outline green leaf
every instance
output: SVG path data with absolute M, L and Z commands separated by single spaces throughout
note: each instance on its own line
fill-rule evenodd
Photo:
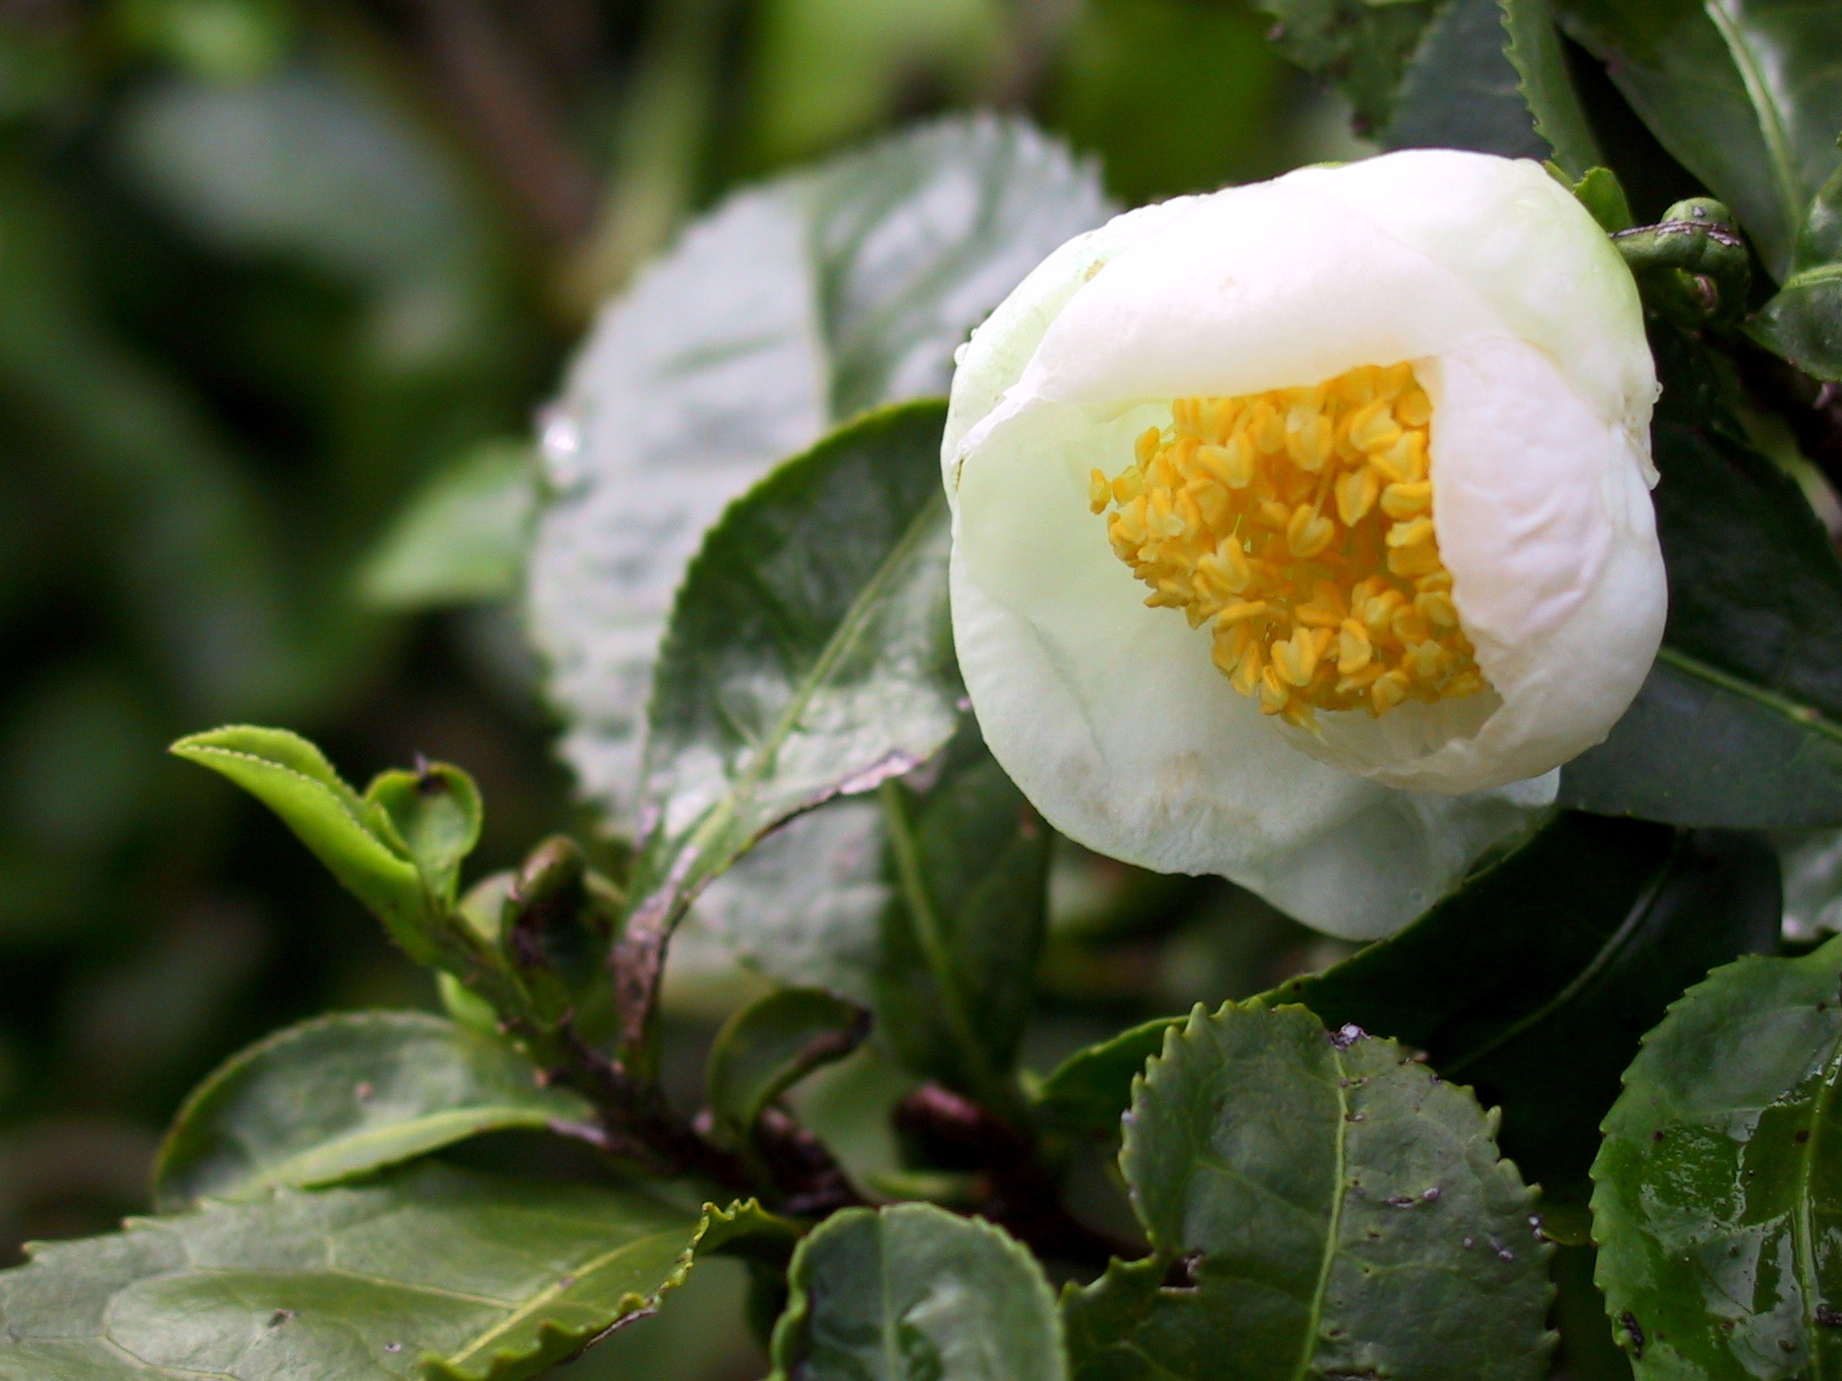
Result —
M 1604 161 L 1569 75 L 1549 0 L 1501 0 L 1503 23 L 1511 38 L 1506 53 L 1519 78 L 1519 91 L 1532 115 L 1536 130 L 1553 151 L 1553 161 L 1574 181 L 1587 179 Z
M 1837 166 L 1836 133 L 1842 126 L 1842 7 L 1801 0 L 1556 0 L 1560 18 L 1569 32 L 1605 62 L 1610 77 L 1663 146 L 1737 214 L 1774 277 L 1783 280 L 1809 203 Z
M 1094 1286 L 1066 1291 L 1063 1302 L 1075 1381 L 1377 1376 L 1475 1381 L 1535 1381 L 1548 1373 L 1548 1249 L 1529 1225 L 1535 1197 L 1491 1141 L 1494 1124 L 1465 1089 L 1441 1081 L 1396 1045 L 1349 1029 L 1331 1036 L 1312 1013 L 1296 1007 L 1269 1009 L 1257 1001 L 1207 1015 L 1199 1007 L 1136 1084 L 1120 1162 L 1155 1252 L 1145 1263 L 1113 1264 Z M 1177 1263 L 1187 1283 L 1161 1284 Z
M 787 988 L 771 993 L 731 1016 L 712 1044 L 707 1069 L 708 1101 L 719 1123 L 737 1140 L 745 1139 L 766 1107 L 813 1070 L 851 1054 L 868 1034 L 871 1014 L 856 1004 L 820 989 Z
M 853 1208 L 833 1215 L 798 1246 L 790 1272 L 791 1300 L 774 1331 L 772 1381 L 1029 1381 L 1061 1381 L 1067 1374 L 1055 1302 L 1040 1266 L 1022 1246 L 992 1224 L 957 1216 L 930 1205 L 910 1203 L 873 1210 Z
M 637 903 L 627 938 L 668 933 L 698 889 L 780 821 L 838 795 L 864 791 L 928 758 L 951 734 L 957 721 L 958 685 L 947 622 L 945 568 L 951 538 L 937 468 L 944 405 L 927 401 L 872 413 L 784 466 L 729 510 L 692 566 L 678 598 L 659 668 L 648 733 L 645 816 L 652 823 L 631 884 Z
M 212 1203 L 183 1216 L 131 1220 L 121 1234 L 35 1247 L 30 1265 L 0 1274 L 0 1381 L 161 1381 L 208 1376 L 234 1381 L 293 1381 L 334 1376 L 343 1381 L 519 1381 L 569 1357 L 615 1324 L 647 1313 L 685 1276 L 696 1254 L 770 1222 L 754 1208 L 700 1218 L 631 1190 L 501 1179 L 430 1164 L 359 1186 L 310 1191 L 283 1189 L 253 1203 Z
M 409 500 L 367 559 L 359 574 L 359 591 L 368 604 L 383 608 L 409 610 L 505 599 L 517 592 L 529 549 L 538 500 L 535 460 L 527 442 L 500 440 L 481 445 L 435 478 Z
M 1625 192 L 1617 176 L 1607 167 L 1591 167 L 1570 188 L 1603 230 L 1613 234 L 1634 227 L 1635 221 Z
M 1778 864 L 1770 848 L 1753 836 L 1686 832 L 1655 824 L 1564 812 L 1508 858 L 1483 871 L 1405 930 L 1317 976 L 1290 981 L 1274 997 L 1306 1004 L 1334 1029 L 1348 1023 L 1426 1051 L 1440 1076 L 1470 1085 L 1502 1114 L 1501 1145 L 1527 1175 L 1555 1194 L 1584 1200 L 1586 1175 L 1598 1145 L 1598 1128 L 1639 1039 L 1683 989 L 1739 954 L 1774 948 L 1781 916 Z
M 1699 347 L 1665 326 L 1652 335 L 1665 387 L 1651 439 L 1662 479 L 1653 494 L 1669 582 L 1669 611 L 1662 651 L 1639 697 L 1606 740 L 1563 768 L 1559 803 L 1608 814 L 1628 814 L 1687 825 L 1747 829 L 1842 824 L 1842 565 L 1794 479 L 1737 437 Z
M 1259 0 L 1259 6 L 1278 20 L 1271 37 L 1283 55 L 1316 76 L 1337 86 L 1352 102 L 1356 132 L 1369 136 L 1387 129 L 1395 115 L 1396 98 L 1422 39 L 1442 7 L 1441 0 L 1401 0 L 1380 4 L 1359 0 Z
M 938 778 L 924 790 L 893 780 L 882 785 L 893 897 L 885 913 L 875 999 L 880 1031 L 905 1065 L 1001 1110 L 1019 1104 L 1011 1070 L 1031 1011 L 1037 962 L 1045 931 L 1050 831 L 988 752 L 969 717 L 940 762 Z
M 1842 1071 L 1842 940 L 1798 959 L 1746 958 L 1719 970 L 1685 995 L 1647 1037 L 1607 1122 L 1605 1143 L 1594 1166 L 1594 1234 L 1600 1245 L 1597 1277 L 1620 1340 L 1642 1378 L 1787 1380 L 1828 1375 L 1842 1362 L 1842 1265 L 1833 1247 L 1842 1223 L 1842 1158 L 1834 1154 L 1842 1123 L 1835 1094 Z
M 1499 0 L 1445 0 L 1427 25 L 1400 82 L 1389 122 L 1379 139 L 1385 148 L 1442 147 L 1469 149 L 1512 157 L 1547 158 L 1552 145 L 1537 132 L 1519 70 L 1507 52 L 1506 11 Z
M 1794 247 L 1789 274 L 1780 292 L 1768 301 L 1748 324 L 1749 334 L 1812 376 L 1829 381 L 1842 380 L 1842 173 L 1841 169 L 1826 182 L 1811 205 Z
M 711 524 L 776 465 L 868 407 L 947 392 L 954 348 L 1049 251 L 1108 216 L 1096 169 L 1021 121 L 978 116 L 930 124 L 731 197 L 686 231 L 675 248 L 610 305 L 578 359 L 544 433 L 552 498 L 541 516 L 531 569 L 532 632 L 549 668 L 548 694 L 568 727 L 562 748 L 589 798 L 624 827 L 634 824 L 653 671 L 673 597 Z
M 285 1029 L 233 1057 L 186 1099 L 166 1137 L 155 1167 L 155 1201 L 162 1211 L 176 1211 L 202 1198 L 250 1200 L 278 1186 L 317 1187 L 362 1175 L 490 1130 L 591 1120 L 593 1111 L 573 1092 L 538 1087 L 534 1066 L 499 1040 L 435 1016 L 408 1012 L 366 1012 L 325 1016 Z
M 1184 1023 L 1183 1017 L 1150 1020 L 1069 1056 L 1036 1086 L 1033 1098 L 1040 1120 L 1055 1130 L 1102 1136 L 1118 1132 L 1121 1118 L 1130 1106 L 1133 1082 L 1143 1071 L 1147 1060 L 1163 1051 L 1165 1032 Z
M 445 907 L 454 906 L 461 864 L 478 842 L 484 808 L 477 788 L 469 774 L 445 763 L 423 763 L 416 771 L 392 770 L 379 774 L 366 789 L 367 817 L 375 833 L 413 860 L 429 893 Z
M 424 934 L 427 905 L 417 864 L 387 845 L 367 822 L 363 803 L 311 743 L 287 731 L 244 726 L 231 726 L 179 739 L 170 750 L 179 756 L 213 769 L 253 795 L 275 812 L 341 883 L 378 915 L 410 956 L 420 962 L 432 962 L 436 951 Z

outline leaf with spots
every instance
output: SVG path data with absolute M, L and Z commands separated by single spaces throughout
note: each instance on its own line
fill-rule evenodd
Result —
M 1254 1001 L 1208 1015 L 1198 1008 L 1136 1083 L 1120 1163 L 1154 1253 L 1141 1263 L 1114 1262 L 1095 1285 L 1063 1293 L 1074 1381 L 1265 1381 L 1307 1376 L 1384 1376 L 1401 1381 L 1537 1381 L 1548 1373 L 1548 1248 L 1530 1228 L 1534 1194 L 1494 1146 L 1494 1124 L 1466 1089 L 1442 1082 L 1395 1044 L 1347 1028 L 1333 1036 L 1310 1011 Z
M 203 1198 L 248 1199 L 281 1185 L 312 1187 L 344 1180 L 419 1156 L 483 1132 L 591 1119 L 592 1111 L 579 1096 L 559 1088 L 539 1088 L 532 1063 L 497 1038 L 432 1015 L 409 1011 L 332 1014 L 285 1029 L 232 1058 L 193 1093 L 175 1118 L 155 1167 L 155 1199 L 161 1210 L 175 1211 Z
M 1605 1125 L 1606 1139 L 1594 1167 L 1593 1233 L 1600 1246 L 1597 1274 L 1618 1339 L 1633 1360 L 1639 1381 L 1779 1381 L 1835 1375 L 1842 1366 L 1842 1110 L 1842 938 L 1798 959 L 1743 957 L 1687 992 L 1647 1037 Z
M 0 1381 L 295 1381 L 336 1376 L 342 1381 L 521 1381 L 574 1354 L 618 1324 L 646 1315 L 686 1276 L 696 1256 L 753 1237 L 787 1239 L 793 1230 L 749 1204 L 700 1216 L 627 1189 L 514 1181 L 427 1164 L 358 1186 L 312 1191 L 282 1189 L 249 1203 L 210 1202 L 186 1215 L 132 1220 L 116 1235 L 36 1246 L 28 1265 L 0 1274 Z

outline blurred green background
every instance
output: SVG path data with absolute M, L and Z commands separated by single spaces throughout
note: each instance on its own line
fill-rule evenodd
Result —
M 162 752 L 175 735 L 227 721 L 283 723 L 316 737 L 354 780 L 423 752 L 472 770 L 489 803 L 481 869 L 505 866 L 547 830 L 580 828 L 511 600 L 394 610 L 376 556 L 407 499 L 440 475 L 519 449 L 594 305 L 727 188 L 931 112 L 977 106 L 1024 109 L 1104 163 L 1109 188 L 1124 203 L 1269 175 L 1336 149 L 1343 115 L 1267 48 L 1267 17 L 1231 0 L 7 0 L 0 4 L 0 845 L 0 1265 L 16 1260 L 19 1240 L 100 1230 L 143 1205 L 150 1152 L 180 1096 L 221 1058 L 269 1029 L 326 1007 L 434 1004 L 433 988 L 261 807 Z M 1266 986 L 1272 975 L 1316 961 L 1307 936 L 1221 885 L 1150 880 L 1070 855 L 1058 875 L 1059 937 L 1047 959 L 1045 1040 Z M 698 1324 L 740 1289 L 736 1278 L 703 1270 L 677 1313 L 624 1335 L 571 1373 L 746 1377 L 758 1363 L 733 1322 Z M 690 1000 L 678 1018 L 693 1039 L 705 1009 Z

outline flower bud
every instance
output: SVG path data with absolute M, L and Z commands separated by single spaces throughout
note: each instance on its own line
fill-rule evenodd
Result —
M 1386 933 L 1412 916 L 1555 792 L 1554 769 L 1604 737 L 1642 685 L 1660 641 L 1667 596 L 1651 504 L 1648 423 L 1657 388 L 1632 276 L 1589 214 L 1534 162 L 1422 149 L 1146 207 L 1069 243 L 1038 268 L 972 337 L 956 375 L 942 461 L 954 510 L 953 615 L 961 667 L 990 748 L 1047 819 L 1090 848 L 1162 871 L 1222 872 L 1311 923 L 1350 936 Z

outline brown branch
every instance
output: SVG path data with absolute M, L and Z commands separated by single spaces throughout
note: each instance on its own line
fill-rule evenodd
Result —
M 931 1081 L 904 1099 L 894 1110 L 897 1129 L 921 1142 L 928 1151 L 954 1169 L 978 1169 L 986 1178 L 987 1194 L 977 1211 L 982 1217 L 1002 1226 L 1046 1258 L 1103 1266 L 1110 1257 L 1130 1258 L 1143 1253 L 1080 1222 L 1063 1205 L 1055 1182 L 1041 1160 L 1034 1137 L 994 1113 Z
M 596 197 L 595 178 L 569 137 L 563 115 L 551 101 L 539 73 L 523 49 L 488 10 L 482 0 L 414 0 L 423 17 L 430 57 L 441 85 L 463 121 L 471 127 L 487 163 L 536 230 L 553 244 L 568 246 L 578 242 L 592 224 Z

